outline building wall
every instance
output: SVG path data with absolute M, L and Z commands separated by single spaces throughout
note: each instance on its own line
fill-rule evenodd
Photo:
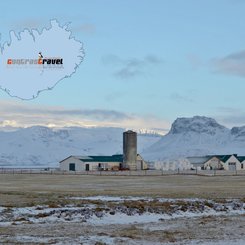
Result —
M 148 169 L 148 165 L 147 164 L 141 156 L 139 153 L 137 156 L 136 162 L 137 170 L 144 170 Z
M 98 171 L 99 169 L 98 167 L 100 163 L 102 168 L 105 170 L 107 169 L 110 170 L 118 170 L 119 168 L 120 163 L 118 162 L 112 162 L 106 163 L 102 162 L 84 162 L 74 157 L 70 157 L 60 163 L 60 170 L 65 171 L 69 171 L 70 162 L 71 163 L 75 163 L 75 171 L 86 171 L 86 164 L 89 164 L 89 171 Z
M 107 162 L 109 163 L 101 162 L 83 162 L 85 163 L 81 163 L 84 165 L 84 170 L 82 171 L 85 171 L 85 165 L 87 164 L 89 164 L 89 169 L 90 171 L 107 170 L 118 170 L 119 168 L 120 163 L 118 162 Z M 99 164 L 101 165 L 101 169 L 99 169 Z
M 212 158 L 208 160 L 208 161 L 204 163 L 204 169 L 219 169 L 224 168 L 224 164 L 221 160 L 216 157 L 212 157 Z
M 224 169 L 227 170 L 241 170 L 241 164 L 239 160 L 234 156 L 232 155 L 224 164 Z M 235 165 L 232 165 L 233 164 Z M 235 167 L 232 167 L 233 166 Z
M 60 169 L 65 171 L 69 171 L 69 167 L 70 163 L 75 163 L 75 170 L 78 171 L 84 171 L 85 169 L 84 163 L 83 165 L 81 161 L 81 160 L 78 159 L 74 157 L 70 157 L 66 159 L 60 163 Z
M 245 161 L 244 159 L 241 163 L 241 170 L 245 170 Z M 242 169 L 242 167 L 243 167 L 243 168 Z

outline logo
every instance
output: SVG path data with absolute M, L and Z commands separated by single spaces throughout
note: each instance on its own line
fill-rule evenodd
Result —
M 18 59 L 11 59 L 13 58 L 7 59 L 7 65 L 10 66 L 22 66 L 29 67 L 29 65 L 32 66 L 40 66 L 44 68 L 63 68 L 63 58 L 49 57 L 43 57 L 42 52 L 39 52 L 38 55 L 38 59 L 22 59 L 24 58 Z

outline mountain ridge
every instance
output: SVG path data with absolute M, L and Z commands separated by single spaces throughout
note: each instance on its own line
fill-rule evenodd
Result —
M 70 155 L 109 155 L 122 153 L 122 141 L 124 128 L 103 127 L 84 128 L 82 127 L 68 127 L 59 129 L 42 126 L 34 126 L 26 128 L 19 128 L 15 130 L 11 129 L 10 131 L 0 131 L 0 166 L 8 167 L 13 166 L 24 167 L 33 166 L 37 167 L 46 166 L 58 166 L 59 161 Z M 161 135 L 144 133 L 138 135 L 138 149 L 140 153 L 145 148 L 146 148 L 160 139 Z
M 203 116 L 195 116 L 190 118 L 182 117 L 184 118 L 177 118 L 173 123 L 169 132 L 142 153 L 144 157 L 150 160 L 155 160 L 174 159 L 191 156 L 199 156 L 217 154 L 231 154 L 236 153 L 245 155 L 245 126 L 239 127 L 234 127 L 229 129 L 222 125 L 217 123 L 215 119 Z

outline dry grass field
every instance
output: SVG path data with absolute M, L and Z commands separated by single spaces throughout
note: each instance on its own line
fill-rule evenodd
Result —
M 35 202 L 48 197 L 54 199 L 58 197 L 75 195 L 80 196 L 106 195 L 125 196 L 146 196 L 155 197 L 178 198 L 241 198 L 245 197 L 245 176 L 214 176 L 210 177 L 204 176 L 143 176 L 139 177 L 121 176 L 102 176 L 56 175 L 34 174 L 0 174 L 0 205 L 10 204 L 12 203 L 16 204 L 17 199 L 20 206 L 22 203 L 26 206 L 26 202 Z
M 221 202 L 225 199 L 240 199 L 244 204 L 245 196 L 245 176 L 214 176 L 210 177 L 190 175 L 168 176 L 102 176 L 68 175 L 22 174 L 0 174 L 0 210 L 3 206 L 2 214 L 6 220 L 0 222 L 0 244 L 89 244 L 93 245 L 118 244 L 161 244 L 169 243 L 176 244 L 215 244 L 210 242 L 216 241 L 220 244 L 241 244 L 234 242 L 244 237 L 244 230 L 245 218 L 244 213 L 238 214 L 212 216 L 208 215 L 192 217 L 185 215 L 181 218 L 157 219 L 155 221 L 131 223 L 120 223 L 108 224 L 97 218 L 93 224 L 88 221 L 82 222 L 76 219 L 87 205 L 95 206 L 94 210 L 99 214 L 105 210 L 119 207 L 123 210 L 126 206 L 128 211 L 145 209 L 141 201 L 124 202 L 124 205 L 105 201 L 91 201 L 87 204 L 85 200 L 70 198 L 74 197 L 103 196 L 122 196 L 174 198 L 199 198 L 217 200 Z M 202 202 L 189 207 L 188 203 L 159 203 L 154 201 L 146 205 L 155 205 L 155 215 L 159 215 L 157 209 L 171 210 L 169 208 L 175 209 L 176 204 L 184 209 L 201 209 Z M 76 211 L 67 210 L 68 205 L 75 205 Z M 110 221 L 115 222 L 116 216 L 111 215 Z M 67 215 L 62 222 L 62 212 Z M 56 217 L 57 223 L 49 217 Z M 15 208 L 19 208 L 18 215 Z M 68 217 L 73 214 L 74 219 Z M 134 218 L 130 214 L 129 219 Z M 24 216 L 23 212 L 28 212 Z M 46 212 L 44 207 L 48 208 Z M 11 220 L 8 224 L 7 220 Z

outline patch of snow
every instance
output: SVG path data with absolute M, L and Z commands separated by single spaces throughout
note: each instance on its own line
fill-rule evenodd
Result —
M 189 242 L 185 244 L 192 245 L 243 245 L 245 244 L 245 240 L 243 239 L 239 240 L 228 240 L 212 241 L 187 241 Z M 170 243 L 173 245 L 177 245 L 180 243 Z
M 153 198 L 143 197 L 138 197 L 128 196 L 124 197 L 114 196 L 91 196 L 89 197 L 69 197 L 69 199 L 78 200 L 92 200 L 109 201 L 123 201 L 127 200 L 132 201 L 145 200 L 143 201 L 148 200 L 153 200 Z

